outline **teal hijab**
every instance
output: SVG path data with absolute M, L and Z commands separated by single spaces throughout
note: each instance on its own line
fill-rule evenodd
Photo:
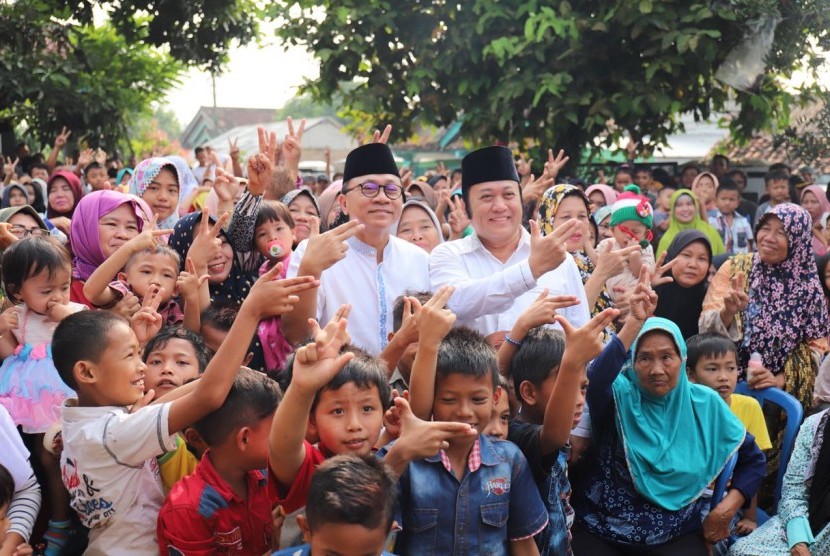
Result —
M 742 444 L 747 430 L 714 390 L 690 382 L 686 374 L 687 348 L 679 328 L 673 322 L 663 318 L 650 318 L 646 322 L 632 348 L 627 362 L 613 384 L 618 432 L 624 444 L 626 461 L 636 489 L 643 497 L 667 510 L 676 511 L 694 502 L 709 484 L 716 479 L 727 462 Z M 665 396 L 657 397 L 640 388 L 634 367 L 634 360 L 639 342 L 647 333 L 661 331 L 672 337 L 682 359 L 677 386 Z

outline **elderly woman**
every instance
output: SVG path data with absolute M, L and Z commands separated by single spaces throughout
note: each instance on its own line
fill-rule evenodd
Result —
M 292 190 L 282 197 L 281 202 L 286 205 L 294 221 L 295 245 L 308 238 L 313 234 L 319 233 L 321 212 L 319 202 L 310 189 L 304 187 Z
M 656 316 L 663 317 L 677 324 L 685 340 L 698 333 L 698 323 L 708 285 L 709 270 L 712 260 L 712 250 L 708 239 L 704 233 L 698 230 L 682 230 L 674 239 L 668 247 L 665 264 L 677 260 L 671 269 L 672 281 L 655 287 L 659 299 L 655 312 Z
M 714 390 L 690 383 L 685 372 L 686 344 L 676 324 L 662 318 L 645 319 L 646 311 L 632 303 L 632 312 L 619 336 L 615 336 L 589 369 L 587 400 L 591 409 L 594 457 L 585 457 L 579 479 L 575 483 L 573 504 L 577 518 L 573 531 L 574 554 L 609 555 L 706 555 L 708 545 L 729 536 L 729 524 L 736 511 L 756 493 L 764 472 L 764 457 L 752 437 Z M 713 482 L 735 452 L 739 455 L 728 493 L 701 524 L 701 511 L 710 501 L 701 494 Z
M 806 418 L 800 429 L 784 479 L 778 513 L 750 535 L 738 541 L 730 550 L 729 554 L 736 556 L 772 556 L 787 555 L 802 556 L 830 554 L 830 454 L 830 442 L 825 441 L 829 433 L 830 410 Z
M 756 227 L 757 254 L 736 254 L 723 264 L 713 280 L 705 299 L 699 325 L 701 332 L 716 332 L 728 335 L 739 344 L 739 367 L 745 368 L 752 353 L 757 352 L 761 355 L 764 367 L 747 378 L 751 388 L 779 387 L 796 397 L 807 410 L 811 406 L 818 361 L 827 349 L 827 338 L 830 333 L 830 318 L 811 250 L 812 221 L 806 210 L 794 204 L 784 203 L 776 206 L 760 219 Z
M 396 236 L 422 248 L 429 254 L 439 244 L 444 241 L 442 229 L 437 216 L 425 200 L 418 199 L 410 199 L 403 205 L 401 215 L 396 228 Z

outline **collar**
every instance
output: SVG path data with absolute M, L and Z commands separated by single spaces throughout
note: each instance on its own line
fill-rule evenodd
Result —
M 376 257 L 377 251 L 375 248 L 359 240 L 355 235 L 345 240 L 350 249 L 361 255 L 369 257 Z M 392 244 L 394 236 L 390 235 L 386 245 L 383 250 L 383 251 L 385 261 Z
M 244 502 L 233 491 L 230 486 L 222 476 L 218 473 L 209 456 L 210 448 L 203 455 L 195 471 L 203 481 L 219 494 L 225 501 Z M 267 480 L 262 471 L 258 470 L 250 470 L 246 472 L 246 486 L 249 495 L 248 502 L 251 502 L 251 495 L 252 491 L 258 488 L 265 488 Z
M 485 435 L 479 434 L 470 452 L 467 462 L 467 467 L 470 472 L 478 471 L 482 465 L 489 466 L 495 466 L 504 460 L 495 451 L 492 440 Z M 449 458 L 444 450 L 440 450 L 437 455 L 424 459 L 429 462 L 436 463 L 440 461 L 445 469 L 451 473 L 453 472 L 452 465 Z
M 451 242 L 458 245 L 462 253 L 469 253 L 479 251 L 489 251 L 482 243 L 475 230 L 469 235 L 470 236 Z M 520 238 L 516 250 L 516 252 L 526 246 L 529 248 L 530 244 L 530 234 L 524 227 L 520 227 Z

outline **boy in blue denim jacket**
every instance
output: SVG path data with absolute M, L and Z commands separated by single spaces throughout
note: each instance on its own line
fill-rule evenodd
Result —
M 570 530 L 575 515 L 570 502 L 571 489 L 567 473 L 570 450 L 569 440 L 570 432 L 579 422 L 584 409 L 587 384 L 586 366 L 602 349 L 602 331 L 619 313 L 612 309 L 605 310 L 580 329 L 573 329 L 562 316 L 555 317 L 565 332 L 541 327 L 550 320 L 550 310 L 544 310 L 552 298 L 540 298 L 518 318 L 509 335 L 512 342 L 504 342 L 499 351 L 499 361 L 503 366 L 509 361 L 509 374 L 514 382 L 516 394 L 523 410 L 509 425 L 507 438 L 518 446 L 526 457 L 549 516 L 549 525 L 536 539 L 541 555 L 571 555 Z M 534 317 L 545 314 L 543 321 Z
M 497 363 L 493 350 L 479 333 L 464 327 L 450 330 L 455 320 L 454 315 L 441 304 L 427 303 L 419 314 L 419 345 L 411 377 L 411 399 L 413 411 L 418 418 L 428 419 L 430 412 L 434 420 L 467 423 L 480 433 L 476 436 L 458 436 L 450 438 L 436 456 L 411 461 L 400 478 L 399 523 L 401 527 L 396 548 L 400 553 L 425 555 L 510 554 L 539 554 L 533 537 L 546 527 L 548 517 L 525 458 L 514 444 L 480 434 L 489 421 L 497 395 Z

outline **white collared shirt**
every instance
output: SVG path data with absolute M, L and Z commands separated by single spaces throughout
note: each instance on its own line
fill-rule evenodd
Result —
M 354 237 L 345 240 L 349 246 L 345 258 L 322 273 L 317 294 L 317 320 L 324 327 L 342 304 L 352 304 L 352 310 L 348 319 L 348 331 L 354 344 L 375 356 L 379 355 L 387 344 L 387 334 L 393 331 L 393 309 L 396 298 L 406 293 L 429 291 L 429 255 L 419 247 L 391 235 L 383 253 L 383 263 L 377 264 L 377 250 Z M 286 277 L 296 277 L 309 240 L 304 240 L 297 247 L 292 256 Z
M 538 280 L 534 280 L 528 261 L 530 253 L 530 234 L 522 228 L 518 247 L 504 264 L 488 251 L 475 234 L 439 245 L 432 251 L 429 262 L 431 284 L 433 291 L 446 284 L 455 286 L 455 292 L 448 302 L 449 307 L 457 316 L 457 324 L 471 327 L 486 335 L 499 331 L 510 331 L 521 313 L 527 309 L 546 287 L 550 296 L 563 295 L 578 296 L 579 305 L 558 310 L 575 327 L 581 327 L 591 318 L 583 284 L 577 267 L 570 253 L 559 267 L 541 276 Z

